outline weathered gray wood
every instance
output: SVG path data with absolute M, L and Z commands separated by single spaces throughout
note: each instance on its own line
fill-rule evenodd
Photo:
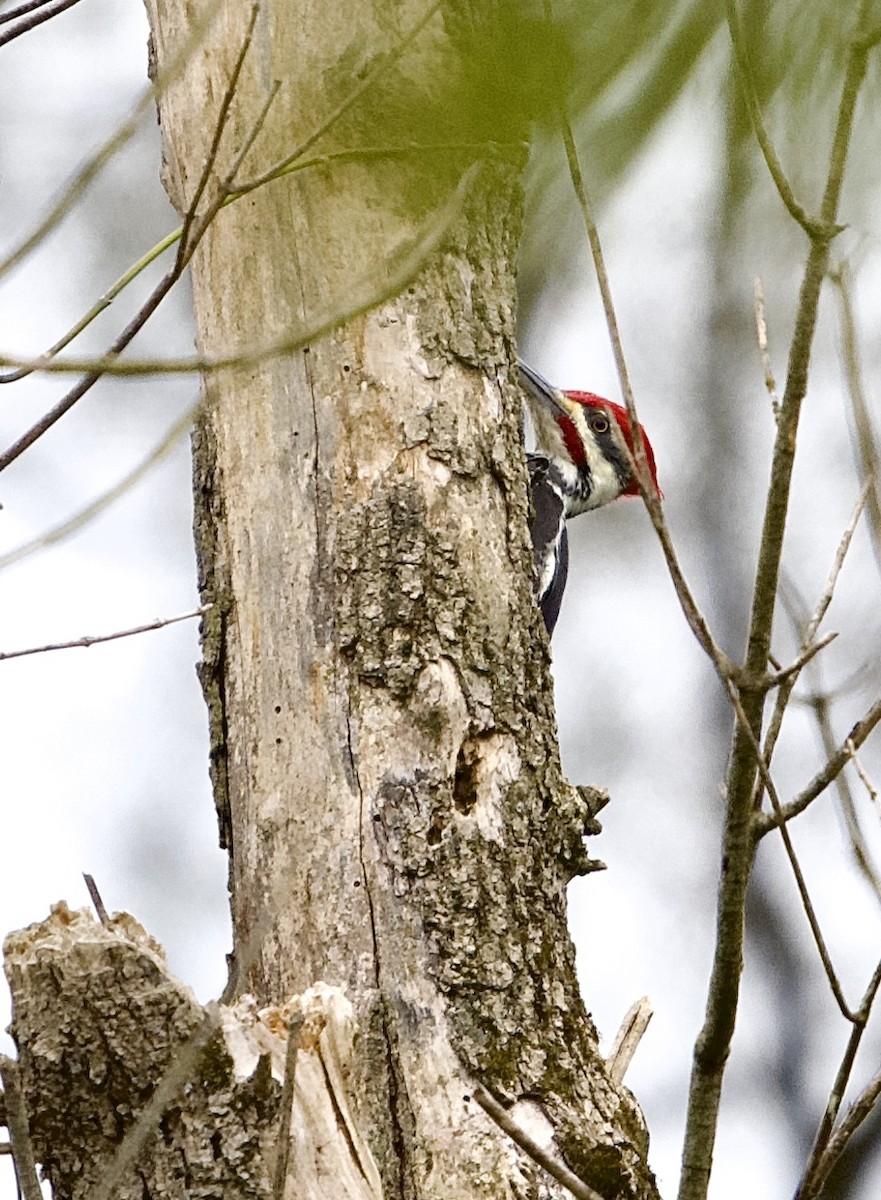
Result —
M 203 682 L 211 714 L 213 771 L 223 839 L 229 848 L 237 972 L 261 1003 L 282 1004 L 322 979 L 352 1004 L 354 1042 L 346 1093 L 387 1200 L 557 1196 L 563 1193 L 490 1121 L 470 1095 L 475 1081 L 524 1112 L 572 1169 L 605 1197 L 655 1197 L 641 1118 L 631 1098 L 610 1081 L 576 985 L 564 890 L 572 875 L 590 869 L 582 835 L 593 827 L 593 801 L 566 783 L 560 772 L 546 640 L 532 598 L 519 396 L 508 372 L 514 349 L 514 248 L 520 227 L 519 151 L 486 160 L 444 245 L 404 290 L 301 352 L 210 375 L 195 440 L 196 534 L 206 618 Z M 447 158 L 441 172 L 401 155 L 328 166 L 276 181 L 223 211 L 192 261 L 199 350 L 208 356 L 255 349 L 349 305 L 366 280 L 381 294 L 386 266 L 445 202 L 474 155 Z M 244 171 L 248 178 L 279 159 L 321 123 L 424 11 L 417 4 L 370 0 L 355 6 L 267 0 L 260 12 L 217 170 L 232 158 L 276 79 L 282 85 Z M 472 5 L 445 7 L 405 58 L 313 148 L 315 152 L 401 139 L 403 113 L 442 114 Z M 208 39 L 161 99 L 167 186 L 182 213 L 199 177 L 250 9 L 222 5 Z M 210 5 L 148 0 L 160 69 Z M 325 1200 L 350 1194 L 324 1179 Z M 23 1053 L 33 1032 L 15 1018 Z

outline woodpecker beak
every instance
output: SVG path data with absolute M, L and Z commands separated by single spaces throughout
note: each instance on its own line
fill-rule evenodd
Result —
M 554 413 L 572 419 L 575 413 L 581 409 L 579 405 L 568 397 L 560 390 L 554 387 L 537 372 L 522 360 L 518 359 L 519 374 L 521 386 L 536 400 Z

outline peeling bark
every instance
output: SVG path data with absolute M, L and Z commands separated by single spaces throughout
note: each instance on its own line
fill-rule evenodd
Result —
M 492 1124 L 470 1095 L 476 1081 L 529 1118 L 571 1168 L 606 1198 L 655 1198 L 641 1116 L 629 1093 L 609 1079 L 577 986 L 566 917 L 566 883 L 593 866 L 582 839 L 596 828 L 597 795 L 567 784 L 559 766 L 546 636 L 532 594 L 519 394 L 508 373 L 514 352 L 514 253 L 520 223 L 520 152 L 489 156 L 444 244 L 401 295 L 380 303 L 301 353 L 210 375 L 194 444 L 200 588 L 214 606 L 205 621 L 202 680 L 211 715 L 212 770 L 223 844 L 229 849 L 236 977 L 263 1005 L 279 1005 L 323 979 L 351 1004 L 352 1046 L 346 1090 L 352 1126 L 363 1138 L 380 1184 L 361 1169 L 368 1191 L 393 1200 L 557 1196 L 563 1193 Z M 200 351 L 222 355 L 279 337 L 345 300 L 347 284 L 383 263 L 448 196 L 469 160 L 453 155 L 440 171 L 397 157 L 287 177 L 223 210 L 192 261 Z M 237 137 L 249 129 L 273 78 L 285 81 L 245 173 L 256 173 L 288 152 L 422 14 L 418 6 L 374 0 L 345 15 L 329 5 L 267 0 L 232 112 Z M 212 27 L 209 53 L 197 52 L 161 100 L 168 191 L 182 212 L 195 186 L 248 13 L 229 4 Z M 376 142 L 378 114 L 416 110 L 447 114 L 441 80 L 457 75 L 463 30 L 480 6 L 450 5 L 361 108 L 350 111 L 315 148 Z M 148 0 L 159 67 L 188 34 L 194 5 Z M 28 990 L 47 986 L 38 973 L 20 989 L 14 1029 L 32 1086 L 43 1076 Z M 269 1078 L 252 1097 L 254 1156 L 274 1163 L 267 1128 L 277 1117 L 278 1091 Z M 165 1001 L 167 1060 L 200 1014 L 176 993 Z M 167 1062 L 146 1057 L 136 1076 L 146 1087 Z M 155 1197 L 182 1194 L 157 1168 Z M 353 1194 L 326 1177 L 326 1200 Z M 95 1123 L 108 1145 L 123 1131 Z M 44 1138 L 63 1137 L 63 1112 Z M 131 983 L 119 972 L 113 984 L 126 997 Z

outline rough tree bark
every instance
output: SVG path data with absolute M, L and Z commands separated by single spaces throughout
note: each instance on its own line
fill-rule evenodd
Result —
M 628 1093 L 609 1079 L 578 990 L 566 920 L 566 883 L 591 866 L 582 839 L 595 825 L 591 795 L 565 783 L 559 766 L 547 645 L 531 595 L 519 395 L 508 370 L 514 353 L 514 254 L 519 230 L 521 153 L 497 151 L 483 161 L 444 243 L 403 291 L 297 353 L 210 375 L 195 439 L 196 530 L 202 598 L 214 606 L 205 621 L 203 680 L 212 729 L 212 770 L 223 841 L 230 853 L 235 991 L 279 1007 L 320 982 L 329 985 L 344 1047 L 322 1077 L 352 1172 L 330 1171 L 310 1190 L 320 1150 L 307 1140 L 309 1072 L 297 1074 L 287 1195 L 466 1198 L 562 1194 L 475 1105 L 470 1091 L 479 1080 L 604 1197 L 655 1197 L 640 1114 Z M 274 182 L 222 211 L 196 254 L 192 271 L 200 353 L 211 356 L 267 344 L 347 307 L 365 279 L 382 291 L 384 264 L 415 240 L 475 157 L 460 151 L 340 162 Z M 417 3 L 367 0 L 354 7 L 269 0 L 261 8 L 219 156 L 219 176 L 251 128 L 274 80 L 282 85 L 241 175 L 254 176 L 303 140 L 424 14 Z M 278 1147 L 279 1084 L 241 1070 L 229 1024 L 254 1026 L 240 1007 L 193 1068 L 200 1084 L 162 1120 L 164 1148 L 148 1145 L 118 1195 L 220 1194 L 269 1195 Z M 47 1011 L 69 1031 L 82 982 L 61 986 L 74 949 L 50 922 L 14 942 L 15 1031 L 33 1112 L 36 1085 L 80 1114 L 31 1124 L 38 1159 L 54 1163 L 57 1194 L 76 1196 L 101 1173 L 148 1094 L 143 1069 L 111 1128 L 100 1121 L 66 1159 L 58 1144 L 105 1083 L 64 1089 L 66 1054 L 45 1033 Z M 464 139 L 461 115 L 449 115 L 472 87 L 463 48 L 477 24 L 492 35 L 492 5 L 443 6 L 413 45 L 316 144 L 316 153 L 406 139 L 406 132 Z M 228 4 L 160 102 L 168 191 L 181 213 L 192 198 L 249 16 L 247 6 Z M 125 1013 L 135 981 L 166 989 L 165 976 L 134 935 L 82 926 Z M 166 63 L 210 5 L 148 0 L 157 62 Z M 176 997 L 166 1009 L 156 1072 L 202 1019 L 190 1001 Z M 229 1127 L 207 1132 L 217 1109 L 240 1113 L 248 1155 L 225 1168 Z M 107 1050 L 117 1091 L 128 1059 L 142 1060 L 134 1028 Z M 214 1148 L 196 1191 L 190 1135 Z M 189 1190 L 160 1159 L 172 1151 L 189 1164 Z M 309 1006 L 302 1000 L 261 1022 L 277 1038 L 281 1017 Z M 117 1018 L 106 1007 L 99 1021 L 105 1043 Z M 54 1009 L 33 999 L 40 987 L 52 991 Z

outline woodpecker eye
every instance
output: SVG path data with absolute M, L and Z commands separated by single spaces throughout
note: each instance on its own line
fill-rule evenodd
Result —
M 590 420 L 590 426 L 593 432 L 600 435 L 607 433 L 610 426 L 609 419 L 601 413 L 597 413 L 592 416 Z

